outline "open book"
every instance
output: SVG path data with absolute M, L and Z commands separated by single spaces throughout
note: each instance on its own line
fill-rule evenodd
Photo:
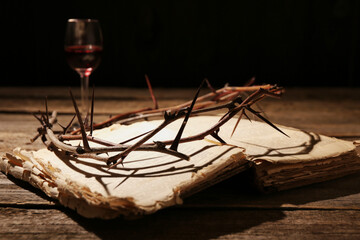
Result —
M 37 151 L 28 151 L 18 148 L 0 159 L 1 171 L 28 182 L 44 191 L 47 195 L 58 200 L 61 204 L 75 210 L 85 217 L 113 218 L 122 215 L 139 215 L 152 213 L 162 208 L 182 203 L 183 198 L 245 170 L 253 171 L 257 187 L 264 191 L 281 190 L 343 176 L 360 170 L 360 158 L 353 143 L 295 129 L 279 126 L 289 137 L 283 135 L 264 123 L 253 121 L 241 120 L 236 132 L 230 136 L 237 119 L 232 119 L 220 129 L 219 136 L 228 143 L 224 145 L 209 137 L 195 142 L 181 143 L 178 150 L 190 156 L 190 161 L 156 152 L 132 152 L 125 158 L 124 165 L 110 170 L 105 163 L 90 159 L 73 158 L 60 151 L 51 152 L 45 148 Z M 114 142 L 119 142 L 155 128 L 162 122 L 157 120 L 134 123 L 128 126 L 115 124 L 107 128 L 95 131 L 94 136 Z M 219 116 L 203 116 L 199 117 L 191 117 L 185 129 L 184 136 L 200 132 L 207 129 L 219 120 Z M 182 120 L 173 123 L 149 140 L 158 141 L 174 139 Z

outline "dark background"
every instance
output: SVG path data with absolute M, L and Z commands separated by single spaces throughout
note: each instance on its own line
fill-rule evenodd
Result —
M 107 86 L 146 87 L 143 74 L 148 73 L 154 87 L 196 87 L 205 76 L 217 87 L 226 84 L 241 85 L 254 75 L 259 83 L 277 83 L 284 86 L 360 86 L 359 14 L 360 10 L 359 0 L 319 0 L 235 1 L 112 1 L 108 0 L 66 1 L 14 1 L 6 0 L 0 2 L 1 12 L 1 38 L 6 41 L 2 45 L 5 63 L 1 65 L 2 70 L 0 85 L 31 85 L 36 86 L 47 85 L 75 86 L 80 84 L 77 74 L 68 67 L 64 57 L 63 44 L 66 20 L 70 18 L 99 18 L 103 30 L 104 42 L 104 52 L 101 66 L 89 77 L 96 86 Z

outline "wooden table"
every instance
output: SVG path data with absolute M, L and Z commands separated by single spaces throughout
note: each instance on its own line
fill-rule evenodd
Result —
M 108 221 L 82 218 L 72 211 L 65 208 L 48 198 L 41 192 L 29 185 L 0 173 L 0 239 L 163 239 L 360 239 L 360 173 L 327 182 L 268 195 L 259 194 L 249 187 L 245 176 L 240 174 L 195 195 L 185 200 L 183 205 L 162 210 L 152 215 L 134 220 L 119 219 Z M 360 139 L 360 89 L 298 89 L 288 89 L 282 100 L 267 100 L 261 103 L 261 107 L 273 122 L 348 140 Z M 8 152 L 17 146 L 29 149 L 43 148 L 41 141 L 29 145 L 29 139 L 35 135 L 38 123 L 30 113 L 44 109 L 44 97 L 48 96 L 50 110 L 60 111 L 60 122 L 66 123 L 72 116 L 72 107 L 67 88 L 0 88 L 0 153 Z M 152 105 L 147 89 L 100 88 L 96 90 L 95 121 L 104 120 L 111 114 Z M 158 97 L 161 106 L 167 106 L 186 101 L 192 98 L 195 89 L 156 89 L 155 93 Z

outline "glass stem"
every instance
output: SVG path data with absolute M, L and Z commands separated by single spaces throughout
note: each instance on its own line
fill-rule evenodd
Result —
M 88 74 L 85 72 L 80 72 L 81 82 L 81 106 L 80 110 L 85 124 L 86 126 L 89 109 L 89 74 Z

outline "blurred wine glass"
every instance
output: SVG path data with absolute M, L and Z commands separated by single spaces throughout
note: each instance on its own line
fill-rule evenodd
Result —
M 64 47 L 67 61 L 71 68 L 75 70 L 80 75 L 81 83 L 81 113 L 86 122 L 89 110 L 89 76 L 98 66 L 100 64 L 103 47 L 102 31 L 98 20 L 94 19 L 68 19 L 66 27 Z

